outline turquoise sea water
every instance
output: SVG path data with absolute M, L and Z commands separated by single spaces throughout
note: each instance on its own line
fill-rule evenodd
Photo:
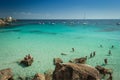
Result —
M 71 59 L 78 58 L 86 56 L 90 57 L 89 56 L 91 52 L 96 51 L 96 55 L 94 58 L 88 59 L 87 64 L 94 66 L 99 65 L 103 65 L 104 63 L 103 59 L 107 58 L 108 59 L 108 63 L 105 67 L 109 68 L 113 70 L 113 80 L 119 80 L 120 78 L 120 67 L 119 69 L 120 63 L 120 26 L 114 23 L 118 21 L 111 20 L 91 21 L 86 21 L 89 23 L 85 25 L 82 25 L 78 20 L 76 24 L 74 21 L 63 21 L 59 22 L 48 20 L 49 24 L 45 23 L 44 22 L 44 21 L 22 21 L 18 24 L 24 23 L 25 24 L 15 26 L 13 27 L 5 28 L 1 28 L 0 31 L 0 69 L 11 68 L 13 68 L 12 69 L 14 73 L 14 77 L 21 76 L 25 77 L 26 76 L 31 76 L 35 74 L 36 73 L 43 73 L 48 70 L 54 70 L 53 59 L 54 58 L 60 57 L 64 62 L 68 62 Z M 31 67 L 23 67 L 19 65 L 18 64 L 19 61 L 23 59 L 26 54 L 30 54 L 34 57 L 34 61 Z M 109 56 L 108 55 L 108 51 L 111 50 L 113 55 Z M 71 52 L 71 48 L 75 48 L 75 52 Z M 68 54 L 65 56 L 60 54 L 63 53 Z M 113 44 L 115 48 L 111 49 L 111 47 Z M 104 48 L 100 48 L 100 45 L 104 46 L 102 47 Z

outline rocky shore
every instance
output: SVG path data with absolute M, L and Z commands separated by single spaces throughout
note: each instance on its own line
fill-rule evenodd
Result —
M 0 19 L 0 27 L 4 27 L 11 24 L 11 23 L 17 21 L 14 19 L 10 16 L 11 17 L 1 18 Z
M 0 80 L 99 80 L 104 79 L 102 78 L 106 76 L 107 78 L 107 80 L 112 80 L 112 75 L 113 71 L 112 70 L 98 65 L 95 67 L 89 65 L 85 63 L 87 61 L 87 57 L 80 57 L 82 58 L 77 58 L 72 61 L 65 63 L 64 63 L 62 59 L 58 58 L 54 58 L 53 61 L 54 66 L 55 64 L 55 69 L 53 70 L 44 72 L 44 74 L 38 73 L 37 73 L 34 75 L 30 77 L 24 77 L 18 76 L 18 79 L 14 79 L 13 75 L 12 70 L 11 68 L 0 70 Z M 33 57 L 29 54 L 25 56 L 23 60 L 20 61 L 20 65 L 21 64 L 21 61 L 26 61 L 30 62 L 28 61 L 32 59 L 33 61 Z M 27 67 L 32 66 L 30 65 L 32 64 L 25 66 Z M 24 65 L 26 65 L 26 63 L 24 63 L 26 62 L 22 63 Z
M 13 80 L 13 76 L 12 69 L 11 68 L 7 68 L 7 69 L 0 70 L 0 80 Z

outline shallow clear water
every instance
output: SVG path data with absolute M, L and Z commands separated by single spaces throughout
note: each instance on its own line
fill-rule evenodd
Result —
M 53 58 L 60 57 L 64 62 L 68 62 L 71 59 L 87 56 L 89 57 L 90 53 L 94 51 L 96 51 L 96 55 L 94 58 L 88 59 L 87 64 L 89 64 L 93 66 L 99 65 L 103 65 L 104 61 L 102 61 L 106 58 L 108 59 L 108 63 L 105 67 L 112 69 L 113 69 L 113 76 L 114 80 L 119 80 L 120 78 L 120 72 L 119 68 L 120 64 L 119 59 L 120 61 L 120 26 L 114 25 L 112 23 L 113 21 L 109 20 L 111 21 L 103 21 L 97 24 L 96 23 L 92 21 L 86 25 L 83 25 L 79 24 L 75 25 L 59 23 L 52 25 L 54 24 L 31 24 L 15 26 L 14 28 L 1 28 L 0 31 L 0 69 L 9 68 L 7 67 L 12 68 L 13 72 L 14 72 L 15 78 L 20 75 L 21 76 L 31 76 L 35 74 L 36 73 L 43 73 L 48 70 L 54 70 L 53 59 Z M 30 54 L 34 57 L 34 61 L 32 65 L 33 66 L 23 68 L 22 66 L 18 65 L 18 62 L 23 59 L 26 54 Z M 112 56 L 108 56 L 108 52 L 109 48 L 112 52 Z M 71 48 L 75 48 L 75 52 L 71 52 Z M 62 56 L 61 53 L 66 53 L 67 55 L 66 56 Z M 111 47 L 113 45 L 115 46 L 112 50 Z M 100 48 L 100 45 L 103 45 L 103 48 Z

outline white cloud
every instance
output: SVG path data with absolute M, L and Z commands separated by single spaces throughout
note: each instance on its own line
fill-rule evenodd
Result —
M 41 14 L 43 13 L 39 13 L 27 12 L 13 12 L 13 14 L 16 18 L 23 19 L 46 19 L 51 17 L 51 15 L 47 13 Z
M 41 13 L 27 12 L 13 12 L 12 16 L 18 19 L 67 19 L 65 18 L 70 19 L 83 19 L 84 15 L 83 14 L 84 11 L 79 11 L 81 12 L 77 11 L 79 12 L 67 13 L 52 13 L 54 14 L 48 13 Z M 86 19 L 109 19 L 116 18 L 116 19 L 120 18 L 119 14 L 120 12 L 106 11 L 96 11 L 92 10 L 94 11 L 86 11 Z

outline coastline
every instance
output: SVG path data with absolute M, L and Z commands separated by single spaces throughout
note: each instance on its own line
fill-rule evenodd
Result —
M 71 59 L 83 57 L 87 55 L 89 58 L 90 52 L 96 51 L 96 55 L 95 57 L 88 60 L 86 63 L 95 67 L 97 65 L 102 65 L 104 62 L 104 58 L 108 58 L 108 65 L 104 66 L 107 68 L 110 68 L 114 70 L 113 78 L 114 77 L 119 79 L 119 71 L 116 70 L 120 69 L 118 67 L 119 63 L 116 61 L 120 59 L 116 56 L 119 56 L 119 33 L 117 33 L 117 31 L 119 32 L 119 27 L 116 26 L 118 29 L 114 31 L 100 31 L 107 28 L 111 28 L 114 25 L 110 26 L 108 26 L 115 23 L 111 23 L 112 22 L 111 20 L 110 24 L 105 26 L 105 25 L 100 26 L 100 25 L 96 24 L 99 26 L 93 25 L 87 25 L 83 26 L 83 25 L 72 26 L 56 24 L 52 25 L 46 24 L 35 24 L 23 25 L 18 27 L 16 26 L 15 28 L 3 29 L 7 32 L 0 33 L 1 37 L 0 35 L 1 41 L 0 40 L 1 47 L 0 45 L 1 53 L 1 57 L 0 59 L 2 60 L 0 63 L 2 66 L 0 70 L 8 67 L 8 66 L 12 68 L 15 75 L 15 77 L 20 76 L 26 77 L 30 76 L 34 76 L 36 73 L 40 73 L 44 74 L 45 71 L 51 69 L 49 70 L 54 70 L 53 59 L 54 58 L 59 57 L 66 63 Z M 24 68 L 20 66 L 15 62 L 17 62 L 23 59 L 23 58 L 26 54 L 30 54 L 34 57 L 35 61 L 33 63 L 30 67 Z M 115 47 L 116 48 L 112 49 L 112 54 L 111 56 L 107 56 L 109 48 L 110 49 L 111 49 L 111 45 L 114 45 Z M 75 52 L 71 52 L 71 48 L 73 47 L 75 48 Z M 98 47 L 101 43 L 103 46 L 103 48 Z M 66 55 L 61 55 L 61 53 L 64 53 L 68 55 L 64 56 Z M 7 31 L 7 30 L 11 30 L 12 31 Z M 52 34 L 52 33 L 56 33 L 57 34 Z M 34 31 L 38 30 L 37 31 L 37 32 Z

